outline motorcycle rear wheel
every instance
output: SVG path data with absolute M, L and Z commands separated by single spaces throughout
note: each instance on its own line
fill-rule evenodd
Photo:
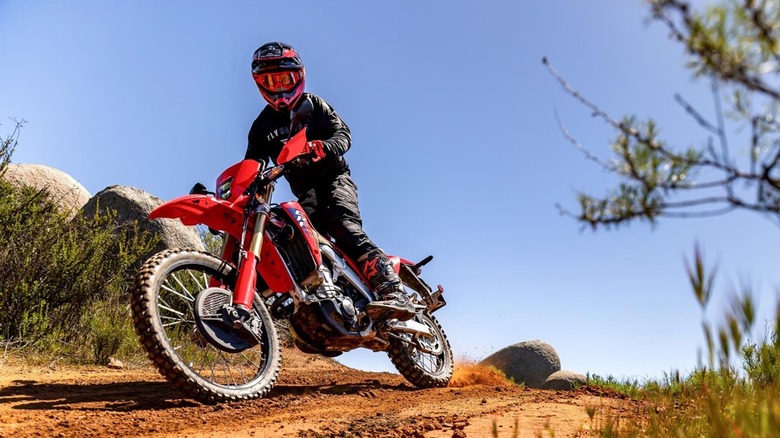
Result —
M 414 320 L 427 326 L 434 335 L 434 339 L 430 340 L 424 339 L 414 340 L 410 334 L 400 334 L 401 339 L 390 338 L 390 348 L 386 351 L 392 362 L 401 375 L 418 388 L 444 387 L 448 385 L 453 373 L 454 363 L 451 348 L 446 336 L 439 322 L 427 310 L 418 313 Z
M 258 344 L 232 353 L 219 348 L 210 341 L 208 336 L 200 331 L 196 322 L 195 304 L 198 294 L 217 283 L 229 293 L 233 282 L 232 267 L 213 255 L 192 250 L 163 250 L 146 261 L 136 276 L 132 291 L 132 311 L 136 332 L 149 357 L 162 375 L 173 385 L 188 396 L 205 403 L 252 399 L 265 396 L 275 384 L 281 364 L 281 348 L 275 326 L 269 313 L 259 296 L 255 296 L 253 309 L 259 317 L 262 327 Z

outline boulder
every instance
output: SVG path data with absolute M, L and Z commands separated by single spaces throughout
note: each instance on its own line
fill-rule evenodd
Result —
M 91 196 L 85 187 L 65 172 L 52 167 L 36 164 L 9 164 L 1 177 L 16 187 L 28 186 L 38 190 L 46 190 L 51 198 L 61 211 L 66 212 L 72 217 L 87 203 Z
M 517 384 L 524 383 L 527 388 L 541 388 L 549 376 L 561 369 L 559 356 L 552 346 L 540 340 L 532 340 L 511 345 L 489 356 L 480 362 L 481 365 L 492 366 L 504 373 L 507 377 L 513 379 Z
M 586 385 L 587 379 L 585 375 L 567 370 L 561 370 L 552 374 L 547 378 L 542 387 L 543 389 L 558 390 L 572 390 Z
M 139 229 L 156 233 L 160 240 L 156 248 L 147 257 L 159 251 L 170 248 L 187 248 L 199 250 L 205 250 L 204 246 L 194 227 L 185 226 L 177 219 L 161 219 L 151 220 L 147 217 L 152 210 L 163 203 L 164 201 L 140 189 L 131 187 L 114 185 L 106 188 L 98 193 L 87 202 L 82 209 L 83 214 L 88 217 L 94 217 L 95 213 L 105 214 L 110 211 L 114 211 L 116 215 L 115 220 L 120 224 L 130 224 L 137 220 Z
M 113 357 L 109 357 L 107 367 L 113 369 L 123 369 L 126 367 L 125 366 L 122 362 L 117 359 Z

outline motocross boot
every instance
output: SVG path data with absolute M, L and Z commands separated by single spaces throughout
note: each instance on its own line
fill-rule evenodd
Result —
M 414 306 L 404 290 L 401 280 L 395 272 L 391 263 L 385 254 L 380 251 L 372 251 L 357 263 L 371 286 L 376 292 L 380 300 L 371 302 L 367 305 L 366 309 L 370 316 L 385 319 L 396 319 L 403 321 L 413 318 L 416 314 Z

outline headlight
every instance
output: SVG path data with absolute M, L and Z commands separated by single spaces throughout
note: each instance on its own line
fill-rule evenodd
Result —
M 218 198 L 225 200 L 229 199 L 231 195 L 231 188 L 233 180 L 233 176 L 229 177 L 218 185 L 216 193 Z

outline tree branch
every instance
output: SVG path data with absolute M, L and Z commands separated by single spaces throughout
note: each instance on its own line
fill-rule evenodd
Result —
M 726 214 L 735 210 L 737 207 L 732 205 L 728 205 L 720 209 L 708 211 L 696 212 L 665 212 L 660 215 L 671 218 L 701 218 L 718 216 Z
M 674 97 L 678 104 L 682 106 L 683 108 L 701 127 L 715 135 L 720 135 L 719 129 L 713 125 L 708 121 L 691 105 L 677 92 Z
M 618 120 L 583 95 L 562 76 L 546 57 L 541 60 L 552 76 L 568 94 L 616 131 L 616 138 L 611 146 L 614 159 L 602 159 L 579 143 L 564 126 L 556 112 L 556 119 L 564 137 L 589 159 L 625 180 L 601 199 L 578 193 L 582 213 L 576 215 L 558 205 L 559 211 L 593 227 L 619 225 L 637 218 L 653 223 L 657 217 L 703 217 L 721 215 L 739 208 L 769 214 L 780 222 L 780 161 L 780 124 L 776 116 L 780 107 L 780 93 L 765 80 L 763 64 L 773 62 L 780 66 L 777 24 L 773 22 L 776 12 L 769 3 L 744 0 L 744 10 L 734 1 L 721 8 L 713 6 L 707 15 L 694 14 L 686 0 L 649 0 L 655 19 L 664 23 L 674 39 L 682 43 L 691 57 L 690 65 L 697 77 L 709 77 L 714 109 L 714 120 L 709 120 L 678 93 L 674 99 L 708 136 L 706 146 L 685 148 L 678 152 L 660 139 L 654 121 L 638 122 L 633 116 Z M 750 123 L 750 163 L 744 163 L 740 155 L 731 149 L 731 140 L 727 134 L 727 117 L 733 114 L 724 112 L 722 90 L 734 86 L 735 117 Z M 670 198 L 697 190 L 722 189 L 722 195 L 705 192 L 673 202 Z M 762 114 L 754 112 L 751 94 L 769 101 Z M 702 174 L 706 181 L 696 181 Z
M 652 0 L 654 17 L 661 21 L 668 27 L 673 38 L 685 45 L 689 53 L 702 61 L 702 66 L 724 79 L 738 83 L 753 91 L 766 95 L 775 100 L 780 100 L 780 92 L 770 87 L 758 77 L 748 73 L 750 69 L 745 60 L 734 57 L 729 58 L 727 53 L 720 52 L 714 48 L 712 42 L 707 40 L 694 40 L 691 32 L 694 28 L 698 29 L 700 23 L 692 16 L 689 3 L 676 0 Z M 674 21 L 665 11 L 670 9 L 679 13 L 688 33 L 681 31 Z M 702 33 L 698 32 L 695 36 L 702 38 Z
M 555 113 L 556 121 L 565 138 L 584 154 L 586 158 L 596 163 L 605 170 L 612 172 L 616 172 L 618 171 L 616 167 L 602 160 L 591 152 L 572 136 L 568 130 L 563 124 L 556 111 Z

